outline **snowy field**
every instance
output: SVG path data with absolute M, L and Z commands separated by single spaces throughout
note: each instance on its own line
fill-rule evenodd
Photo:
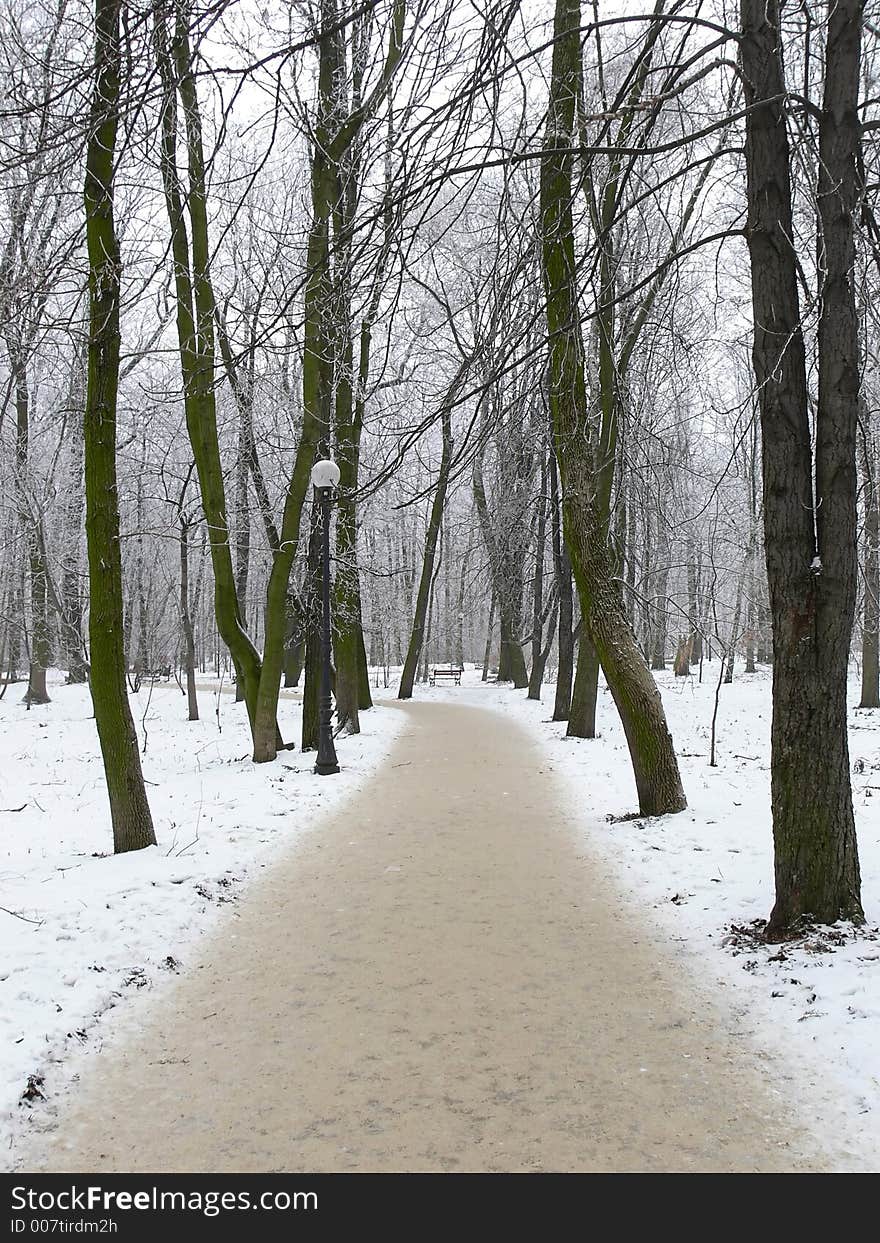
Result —
M 0 1168 L 12 1160 L 15 1132 L 25 1124 L 40 1125 L 40 1103 L 63 1090 L 78 1047 L 98 1043 L 112 1008 L 151 991 L 186 965 L 194 942 L 228 910 L 248 879 L 273 861 L 376 770 L 404 723 L 403 713 L 381 706 L 363 717 L 364 734 L 336 742 L 343 775 L 320 778 L 311 771 L 315 756 L 285 751 L 273 765 L 252 765 L 244 705 L 235 705 L 228 687 L 219 697 L 209 686 L 199 691 L 201 722 L 186 721 L 186 701 L 174 683 L 145 687 L 131 699 L 138 735 L 147 752 L 142 758 L 158 842 L 158 847 L 114 857 L 108 804 L 88 689 L 64 686 L 61 674 L 50 680 L 51 705 L 27 710 L 21 702 L 24 686 L 10 685 L 0 707 L 0 1030 Z M 285 738 L 298 738 L 300 709 L 290 692 L 281 701 L 279 716 Z
M 625 740 L 607 688 L 600 690 L 596 740 L 565 739 L 565 724 L 551 722 L 554 687 L 545 684 L 542 704 L 527 700 L 524 692 L 479 682 L 479 674 L 467 672 L 461 689 L 420 688 L 418 694 L 471 703 L 508 713 L 543 742 L 549 763 L 566 787 L 572 809 L 598 856 L 612 863 L 616 877 L 638 906 L 647 909 L 692 971 L 733 1009 L 761 1047 L 768 1047 L 802 1070 L 807 1126 L 834 1127 L 849 1168 L 880 1169 L 880 855 L 880 712 L 850 710 L 850 753 L 867 927 L 856 934 L 849 925 L 818 931 L 794 943 L 767 947 L 754 933 L 753 921 L 767 919 L 774 899 L 769 780 L 770 675 L 766 669 L 722 687 L 717 728 L 717 767 L 709 767 L 709 745 L 718 663 L 705 666 L 703 682 L 657 674 L 679 758 L 689 806 L 681 815 L 656 819 L 629 818 L 638 806 Z M 858 703 L 858 686 L 851 684 L 849 701 Z

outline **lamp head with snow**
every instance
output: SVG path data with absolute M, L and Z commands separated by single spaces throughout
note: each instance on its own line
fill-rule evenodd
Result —
M 311 480 L 314 487 L 319 490 L 330 489 L 337 487 L 340 479 L 340 468 L 332 459 L 323 459 L 316 462 L 312 468 L 311 475 Z

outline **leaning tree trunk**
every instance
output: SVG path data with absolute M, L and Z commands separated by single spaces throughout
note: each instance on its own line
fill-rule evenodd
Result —
M 592 440 L 585 379 L 583 338 L 579 311 L 572 209 L 572 143 L 576 132 L 575 113 L 581 77 L 580 0 L 556 0 L 548 125 L 541 167 L 542 260 L 550 354 L 549 391 L 553 432 L 562 486 L 564 532 L 585 617 L 627 737 L 642 815 L 682 811 L 686 802 L 660 696 L 629 626 L 616 576 L 593 465 Z
M 311 181 L 312 217 L 307 244 L 304 298 L 304 344 L 302 373 L 303 419 L 293 467 L 286 492 L 278 550 L 274 552 L 266 596 L 263 666 L 260 678 L 254 736 L 254 760 L 261 763 L 276 759 L 279 734 L 275 725 L 284 659 L 284 646 L 287 629 L 287 603 L 290 575 L 300 536 L 302 515 L 318 444 L 322 437 L 328 440 L 333 376 L 332 342 L 328 321 L 331 305 L 331 284 L 329 230 L 332 211 L 339 189 L 326 155 L 327 129 L 335 75 L 335 40 L 324 40 L 321 45 L 320 86 L 321 112 L 312 159 Z M 311 683 L 319 674 L 313 651 L 311 660 L 306 656 L 304 689 L 309 705 L 319 692 Z M 317 745 L 317 724 L 303 717 L 302 742 Z
M 847 744 L 847 668 L 856 592 L 856 492 L 855 447 L 859 392 L 859 352 L 853 277 L 854 259 L 853 214 L 858 200 L 859 126 L 858 110 L 861 16 L 860 0 L 839 0 L 830 11 L 826 44 L 824 101 L 819 119 L 818 214 L 822 284 L 818 330 L 818 399 L 813 462 L 804 340 L 802 334 L 794 237 L 779 0 L 742 0 L 741 52 L 746 96 L 747 236 L 750 257 L 754 330 L 753 359 L 762 426 L 765 553 L 773 627 L 774 674 L 771 737 L 771 788 L 775 858 L 776 901 L 768 923 L 768 937 L 780 938 L 806 914 L 822 922 L 863 918 Z
M 123 603 L 116 462 L 116 419 L 119 373 L 121 260 L 113 213 L 115 153 L 120 91 L 119 0 L 95 0 L 95 75 L 89 123 L 85 186 L 86 237 L 89 262 L 89 326 L 87 391 L 84 421 L 86 528 L 90 578 L 90 608 L 91 690 L 110 803 L 115 853 L 156 845 L 141 767 L 137 739 L 127 697 L 125 661 L 123 646 Z
M 161 124 L 161 172 L 170 228 L 175 287 L 175 307 L 187 429 L 195 461 L 210 544 L 214 583 L 216 625 L 232 657 L 238 679 L 244 683 L 245 699 L 252 732 L 256 731 L 257 701 L 261 670 L 260 658 L 245 629 L 240 612 L 231 552 L 224 477 L 218 437 L 214 375 L 214 323 L 216 308 L 210 274 L 206 176 L 198 99 L 192 67 L 185 15 L 179 11 L 170 47 L 164 17 L 156 10 L 155 39 L 162 93 Z M 185 195 L 177 166 L 177 92 L 184 111 L 189 192 Z M 192 251 L 187 231 L 185 203 L 188 207 L 192 233 Z

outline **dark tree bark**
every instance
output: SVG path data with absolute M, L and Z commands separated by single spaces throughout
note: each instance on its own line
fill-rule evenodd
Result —
M 358 481 L 361 423 L 354 411 L 350 372 L 353 362 L 350 334 L 346 334 L 336 395 L 337 458 L 341 474 L 337 507 L 336 540 L 336 578 L 335 589 L 336 611 L 334 646 L 336 661 L 336 700 L 339 729 L 351 734 L 359 733 L 360 673 L 360 651 L 362 643 L 362 611 L 357 548 L 357 506 L 354 497 Z
M 85 185 L 86 236 L 89 261 L 89 327 L 87 392 L 84 423 L 86 526 L 90 579 L 90 608 L 91 690 L 110 803 L 115 853 L 155 846 L 155 837 L 141 769 L 138 744 L 127 696 L 123 632 L 122 576 L 116 467 L 116 418 L 119 375 L 121 258 L 114 220 L 114 168 L 119 109 L 121 60 L 119 38 L 120 0 L 96 0 L 94 82 L 89 124 Z
M 651 815 L 681 811 L 686 802 L 659 692 L 641 655 L 626 616 L 617 579 L 590 445 L 594 442 L 586 393 L 582 327 L 579 314 L 572 206 L 572 142 L 575 135 L 575 112 L 581 74 L 580 32 L 581 0 L 556 0 L 549 112 L 541 174 L 542 258 L 550 352 L 550 411 L 562 486 L 564 529 L 584 614 L 627 737 L 642 814 Z
M 199 720 L 199 714 L 196 684 L 195 657 L 195 643 L 190 596 L 189 577 L 189 533 L 191 522 L 182 511 L 180 517 L 180 604 L 181 622 L 184 640 L 184 661 L 188 707 L 188 720 L 193 721 Z
M 355 224 L 356 206 L 363 174 L 361 143 L 355 138 L 347 164 L 337 172 L 341 190 L 334 215 L 337 256 L 336 294 L 338 335 L 342 336 L 341 359 L 336 393 L 335 416 L 338 460 L 341 473 L 337 511 L 336 545 L 337 553 L 336 594 L 336 697 L 339 728 L 351 733 L 360 732 L 359 711 L 373 707 L 363 632 L 363 614 L 358 557 L 358 534 L 357 493 L 361 441 L 369 376 L 373 326 L 378 315 L 385 272 L 393 241 L 393 213 L 390 207 L 390 152 L 386 159 L 387 192 L 383 242 L 375 270 L 371 294 L 360 325 L 356 369 L 352 309 L 352 233 Z M 358 114 L 363 109 L 363 79 L 369 40 L 365 27 L 356 22 L 352 29 L 352 88 L 351 113 Z M 389 122 L 389 147 L 393 136 Z
M 853 216 L 858 200 L 859 121 L 858 115 L 861 15 L 860 0 L 839 0 L 830 11 L 826 44 L 824 97 L 819 120 L 818 218 L 822 283 L 817 348 L 819 382 L 814 464 L 811 447 L 806 365 L 792 227 L 791 160 L 787 129 L 778 0 L 742 0 L 741 54 L 749 112 L 746 121 L 748 224 L 754 327 L 753 359 L 762 427 L 765 552 L 773 626 L 774 669 L 771 738 L 771 785 L 775 858 L 776 901 L 768 923 L 768 937 L 781 938 L 804 915 L 826 923 L 845 918 L 862 921 L 859 868 L 850 784 L 846 707 L 847 668 L 856 592 L 856 491 L 855 446 L 860 380 L 855 296 Z
M 571 562 L 562 539 L 561 518 L 559 502 L 558 475 L 555 453 L 551 446 L 549 462 L 549 470 L 551 494 L 551 530 L 554 567 L 559 606 L 558 623 L 558 660 L 556 690 L 552 720 L 556 721 L 569 720 L 574 672 L 573 602 Z
M 499 620 L 500 648 L 497 682 L 512 681 L 515 689 L 525 688 L 528 684 L 528 676 L 519 633 L 522 609 L 522 559 L 517 555 L 513 540 L 505 547 L 501 547 L 494 533 L 482 475 L 482 461 L 479 455 L 473 460 L 473 492 L 481 529 L 488 556 Z
M 288 626 L 284 650 L 284 688 L 297 688 L 304 667 L 305 651 L 305 631 L 306 619 L 304 602 L 296 591 L 291 591 L 288 598 Z
M 700 601 L 699 583 L 700 571 L 693 533 L 689 531 L 687 539 L 688 614 L 690 627 L 689 648 L 689 660 L 691 665 L 700 663 L 702 659 L 702 630 L 699 607 Z
M 724 664 L 723 682 L 730 685 L 733 681 L 737 648 L 741 635 L 741 621 L 744 586 L 748 571 L 748 556 L 738 579 L 734 611 L 729 638 L 723 658 Z
M 450 402 L 445 402 L 442 414 L 442 430 L 443 442 L 440 466 L 426 533 L 424 554 L 411 635 L 398 692 L 398 699 L 411 699 L 420 658 L 424 644 L 426 657 L 425 634 L 433 582 L 435 561 L 447 490 L 452 457 L 453 445 Z M 453 390 L 457 392 L 457 384 L 453 384 Z
M 535 566 L 533 578 L 532 603 L 532 627 L 531 656 L 532 660 L 528 686 L 528 698 L 540 701 L 544 667 L 542 659 L 544 612 L 544 562 L 546 535 L 547 489 L 548 476 L 546 458 L 542 456 L 537 518 L 535 536 Z
M 339 171 L 371 110 L 381 101 L 404 57 L 405 0 L 394 0 L 390 15 L 388 41 L 380 82 L 362 107 L 340 117 L 339 83 L 345 79 L 344 27 L 339 24 L 336 0 L 321 0 L 320 17 L 322 32 L 319 41 L 318 99 L 311 167 L 311 222 L 308 236 L 304 295 L 303 422 L 284 507 L 279 552 L 274 556 L 267 589 L 263 659 L 257 702 L 254 758 L 258 763 L 275 759 L 278 736 L 275 721 L 282 672 L 288 583 L 300 535 L 301 516 L 318 443 L 329 431 L 334 342 L 330 321 L 334 304 L 330 247 L 331 221 L 340 204 L 341 190 Z M 306 687 L 308 691 L 312 665 L 306 660 Z
M 45 677 L 51 656 L 48 607 L 47 574 L 42 515 L 33 512 L 29 490 L 30 390 L 24 353 L 10 349 L 10 359 L 15 397 L 16 422 L 15 443 L 15 463 L 20 515 L 29 568 L 31 626 L 28 686 L 23 701 L 28 705 L 50 703 Z
M 305 637 L 304 685 L 301 730 L 301 748 L 304 752 L 318 750 L 320 715 L 320 691 L 322 662 L 321 607 L 323 582 L 322 539 L 320 506 L 314 501 L 311 510 L 308 549 L 307 572 L 307 585 L 304 593 L 305 611 Z
M 68 541 L 62 555 L 61 584 L 61 627 L 67 670 L 67 682 L 72 685 L 88 681 L 88 659 L 83 635 L 84 609 L 81 581 L 82 566 L 81 549 L 84 498 L 83 475 L 83 431 L 81 414 L 85 399 L 85 361 L 82 350 L 78 347 L 73 361 L 68 414 L 68 494 L 64 509 L 65 536 Z
M 493 588 L 491 592 L 490 605 L 487 626 L 482 673 L 481 681 L 486 682 L 488 678 L 491 661 L 492 644 L 496 609 L 496 596 Z
M 223 471 L 217 429 L 214 374 L 216 305 L 211 281 L 207 205 L 207 185 L 198 98 L 192 67 L 186 16 L 179 10 L 170 44 L 164 14 L 155 9 L 155 40 L 161 87 L 161 167 L 167 212 L 171 230 L 171 248 L 174 271 L 176 317 L 187 429 L 195 460 L 209 540 L 214 578 L 214 602 L 217 627 L 235 665 L 237 679 L 243 683 L 251 730 L 256 735 L 257 700 L 261 669 L 260 656 L 245 629 L 241 615 L 232 558 Z M 185 195 L 177 166 L 178 129 L 176 105 L 179 92 L 185 123 L 189 192 Z M 192 233 L 190 247 L 186 208 Z
M 657 671 L 666 670 L 666 656 L 668 620 L 668 582 L 669 576 L 670 542 L 666 528 L 664 515 L 658 514 L 657 556 L 659 565 L 654 577 L 655 585 L 653 616 L 653 632 L 651 648 L 651 669 Z
M 862 411 L 862 466 L 865 515 L 864 528 L 864 589 L 862 651 L 861 708 L 880 708 L 880 498 L 876 477 L 876 455 L 867 413 Z
M 462 558 L 459 576 L 456 614 L 456 637 L 455 660 L 458 667 L 464 668 L 465 648 L 464 636 L 465 628 L 465 615 L 464 611 L 467 577 L 472 550 L 472 543 L 469 535 L 466 549 Z
M 590 739 L 596 738 L 596 723 L 600 662 L 597 650 L 591 639 L 585 622 L 582 617 L 577 650 L 577 659 L 566 736 Z
M 690 670 L 690 643 L 688 639 L 681 635 L 678 640 L 675 658 L 674 659 L 673 669 L 675 677 L 685 677 L 689 676 Z

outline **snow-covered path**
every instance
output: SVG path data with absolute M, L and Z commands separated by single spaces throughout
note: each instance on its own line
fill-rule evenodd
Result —
M 671 954 L 590 856 L 534 741 L 509 719 L 470 706 L 407 704 L 408 723 L 381 773 L 249 890 L 191 967 L 157 1003 L 146 1023 L 86 1062 L 80 1084 L 37 1153 L 22 1154 L 27 1168 L 60 1171 L 410 1171 L 779 1170 L 823 1168 L 824 1162 L 788 1109 L 785 1070 L 750 1046 L 728 1017 L 683 977 Z

